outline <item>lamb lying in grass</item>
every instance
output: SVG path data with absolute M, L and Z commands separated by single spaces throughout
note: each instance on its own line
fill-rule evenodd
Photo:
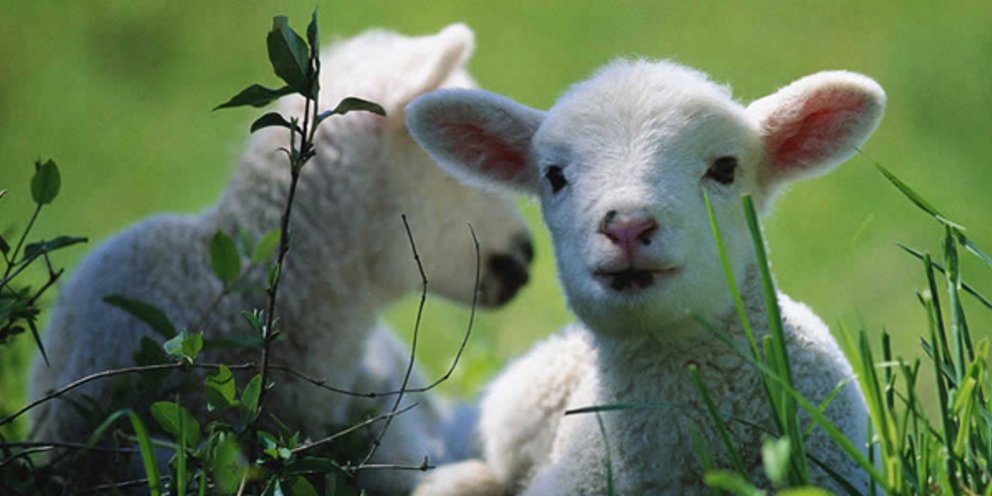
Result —
M 508 301 L 527 280 L 532 248 L 525 225 L 508 198 L 477 191 L 452 180 L 412 141 L 404 125 L 404 106 L 416 96 L 443 87 L 461 87 L 474 85 L 463 67 L 474 46 L 474 35 L 464 25 L 452 25 L 435 35 L 414 38 L 373 30 L 324 51 L 320 103 L 333 106 L 345 96 L 359 96 L 382 104 L 388 118 L 360 112 L 330 119 L 318 132 L 315 158 L 303 169 L 291 225 L 291 251 L 283 273 L 277 315 L 286 339 L 274 344 L 273 361 L 342 388 L 382 392 L 398 388 L 408 359 L 408 347 L 376 320 L 378 312 L 406 294 L 420 291 L 420 278 L 400 216 L 406 213 L 434 293 L 466 304 L 473 301 L 476 255 L 468 224 L 473 226 L 480 242 L 483 270 L 479 300 L 482 306 L 498 306 Z M 177 327 L 194 326 L 222 288 L 211 271 L 207 245 L 217 230 L 234 235 L 243 228 L 256 238 L 278 226 L 289 182 L 288 163 L 278 148 L 287 146 L 287 132 L 273 128 L 254 133 L 239 168 L 216 204 L 199 215 L 160 215 L 145 220 L 106 241 L 81 263 L 61 292 L 43 338 L 52 366 L 37 361 L 29 386 L 32 399 L 88 374 L 131 365 L 141 337 L 152 335 L 143 323 L 102 301 L 105 295 L 118 294 L 158 305 Z M 325 392 L 303 381 L 277 373 L 265 410 L 314 439 L 327 435 L 329 426 L 342 427 L 392 403 L 392 396 L 376 402 Z M 376 459 L 381 462 L 419 464 L 427 454 L 433 462 L 444 456 L 442 426 L 449 415 L 428 396 L 416 396 L 421 406 L 397 418 Z M 46 441 L 81 441 L 92 429 L 64 397 L 33 411 L 34 438 Z M 239 313 L 264 306 L 264 294 L 254 292 L 224 297 L 203 326 L 207 340 L 251 333 Z M 377 471 L 370 487 L 388 495 L 409 489 L 419 472 Z M 257 360 L 257 350 L 204 352 L 202 360 L 235 363 Z M 106 406 L 112 393 L 109 381 L 97 381 L 80 391 Z M 277 109 L 286 116 L 302 114 L 303 99 L 286 98 Z M 265 269 L 252 271 L 242 285 L 265 288 Z M 150 392 L 134 404 L 139 407 L 157 399 L 175 399 L 164 392 Z M 182 398 L 189 408 L 202 408 L 202 398 Z
M 725 423 L 740 449 L 744 466 L 756 480 L 763 480 L 760 455 L 763 430 L 777 432 L 755 366 L 746 359 L 748 347 L 715 248 L 703 195 L 710 195 L 749 316 L 759 340 L 769 332 L 754 252 L 739 197 L 750 192 L 760 210 L 766 210 L 776 192 L 789 181 L 826 172 L 850 157 L 878 125 L 885 103 L 885 92 L 870 78 L 847 72 L 822 72 L 804 78 L 745 107 L 733 100 L 729 91 L 695 70 L 674 63 L 620 60 L 605 67 L 592 78 L 573 87 L 546 113 L 480 90 L 442 90 L 418 98 L 407 108 L 410 133 L 451 174 L 481 188 L 506 189 L 538 195 L 553 239 L 559 273 L 569 304 L 581 321 L 550 338 L 510 365 L 489 387 L 482 401 L 478 431 L 484 458 L 440 468 L 419 487 L 417 495 L 553 495 L 606 494 L 608 456 L 616 495 L 706 493 L 690 433 L 696 427 L 718 456 L 721 446 L 687 366 L 695 364 L 724 419 L 742 419 L 761 428 L 735 421 Z M 825 325 L 806 306 L 778 295 L 795 387 L 816 405 L 853 373 Z M 857 385 L 847 382 L 825 413 L 856 446 L 866 446 L 866 406 Z M 804 443 L 809 453 L 863 491 L 868 479 L 819 428 Z M 603 432 L 594 414 L 563 416 L 567 409 L 614 404 L 668 406 L 601 412 Z M 841 487 L 811 462 L 813 481 L 835 490 Z M 734 352 L 699 321 L 710 322 L 741 351 Z

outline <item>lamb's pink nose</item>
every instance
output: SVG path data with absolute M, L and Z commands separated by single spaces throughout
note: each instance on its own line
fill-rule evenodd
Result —
M 628 258 L 632 258 L 636 253 L 639 245 L 649 245 L 653 234 L 658 228 L 657 222 L 652 218 L 638 218 L 622 220 L 616 220 L 616 212 L 610 211 L 605 217 L 598 231 L 613 243 L 622 249 Z

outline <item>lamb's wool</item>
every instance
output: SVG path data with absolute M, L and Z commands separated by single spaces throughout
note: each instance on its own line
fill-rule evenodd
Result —
M 695 365 L 740 448 L 745 469 L 762 482 L 761 441 L 765 432 L 777 432 L 756 369 L 748 360 L 749 347 L 735 311 L 716 252 L 704 200 L 709 195 L 758 341 L 770 333 L 754 255 L 739 196 L 749 192 L 763 211 L 786 181 L 825 172 L 850 157 L 878 125 L 886 99 L 883 90 L 869 78 L 848 72 L 825 72 L 808 76 L 745 108 L 700 72 L 669 62 L 617 61 L 573 88 L 547 112 L 531 109 L 503 97 L 476 90 L 443 90 L 418 98 L 407 108 L 410 132 L 449 172 L 476 186 L 514 189 L 538 195 L 554 242 L 559 273 L 569 303 L 581 322 L 539 344 L 491 383 L 482 401 L 478 432 L 483 446 L 483 458 L 440 468 L 418 488 L 417 495 L 454 494 L 477 479 L 485 489 L 501 482 L 490 494 L 565 495 L 606 493 L 608 458 L 617 494 L 706 494 L 690 433 L 696 428 L 726 466 L 717 437 L 688 368 Z M 795 388 L 816 405 L 840 384 L 844 386 L 824 413 L 855 445 L 865 447 L 866 407 L 850 367 L 825 325 L 806 307 L 782 294 L 778 296 Z M 808 452 L 857 487 L 867 490 L 867 476 L 818 428 L 805 443 Z M 596 414 L 563 415 L 569 409 L 612 404 L 639 405 L 645 407 L 601 412 Z M 813 481 L 835 490 L 841 487 L 813 463 Z
M 330 106 L 351 95 L 382 103 L 388 117 L 359 112 L 329 119 L 318 131 L 315 157 L 302 171 L 291 223 L 291 248 L 282 277 L 276 314 L 286 339 L 273 344 L 273 361 L 342 388 L 364 391 L 390 391 L 400 386 L 409 352 L 393 333 L 376 321 L 378 311 L 405 294 L 420 290 L 420 279 L 400 216 L 407 215 L 434 292 L 465 304 L 473 301 L 476 255 L 468 224 L 478 233 L 484 270 L 480 300 L 487 307 L 504 303 L 526 280 L 531 251 L 527 229 L 508 199 L 480 193 L 449 179 L 405 132 L 403 108 L 413 97 L 440 87 L 472 86 L 473 82 L 463 67 L 475 44 L 471 30 L 455 24 L 432 36 L 410 37 L 374 30 L 334 45 L 322 54 L 321 105 Z M 208 340 L 251 333 L 239 313 L 264 306 L 264 295 L 257 292 L 225 296 L 202 324 L 199 318 L 222 288 L 211 271 L 207 245 L 218 229 L 235 236 L 240 228 L 257 238 L 279 225 L 289 183 L 288 163 L 279 148 L 289 146 L 286 130 L 270 128 L 254 134 L 234 176 L 216 204 L 199 215 L 162 215 L 146 219 L 101 244 L 75 271 L 63 287 L 42 339 L 53 367 L 37 361 L 29 384 L 32 399 L 93 372 L 132 365 L 142 337 L 158 338 L 132 316 L 101 301 L 105 295 L 118 294 L 156 304 L 178 327 L 200 325 Z M 374 401 L 335 394 L 285 374 L 273 373 L 275 383 L 264 409 L 314 439 L 392 405 L 392 397 Z M 396 419 L 375 461 L 418 465 L 427 454 L 435 461 L 445 457 L 442 427 L 451 415 L 429 395 L 410 395 L 420 406 Z M 78 441 L 88 437 L 90 428 L 69 402 L 87 394 L 99 405 L 109 404 L 111 381 L 97 381 L 60 400 L 48 402 L 31 413 L 35 440 Z M 419 472 L 379 471 L 368 477 L 370 489 L 392 495 L 411 485 Z M 257 350 L 204 352 L 202 361 L 237 363 L 257 360 Z M 303 113 L 303 101 L 297 96 L 281 100 L 277 110 L 290 117 Z M 254 269 L 240 284 L 264 289 L 265 268 Z M 131 400 L 139 410 L 155 399 L 174 399 L 163 392 L 143 391 L 144 397 Z M 186 406 L 203 411 L 202 397 L 183 397 Z

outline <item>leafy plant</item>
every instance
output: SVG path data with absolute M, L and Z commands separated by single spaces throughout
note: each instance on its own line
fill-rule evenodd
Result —
M 55 162 L 50 159 L 44 162 L 37 160 L 34 165 L 35 171 L 30 183 L 30 189 L 35 208 L 28 222 L 12 248 L 3 235 L 0 235 L 0 250 L 4 263 L 4 268 L 0 282 L 0 344 L 6 344 L 8 339 L 29 329 L 42 356 L 47 363 L 48 359 L 38 333 L 37 322 L 40 311 L 37 305 L 40 297 L 60 278 L 64 270 L 54 268 L 49 255 L 54 252 L 73 245 L 86 242 L 87 238 L 71 236 L 61 236 L 48 240 L 40 240 L 24 245 L 43 207 L 52 203 L 61 191 L 61 176 Z M 15 282 L 23 275 L 28 268 L 42 260 L 47 270 L 48 279 L 41 287 L 34 291 L 28 286 L 15 286 Z M 0 201 L 6 196 L 7 190 L 0 190 Z

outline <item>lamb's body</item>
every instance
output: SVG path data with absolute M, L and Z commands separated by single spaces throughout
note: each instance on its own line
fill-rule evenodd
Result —
M 402 118 L 404 104 L 418 94 L 443 86 L 467 86 L 473 83 L 462 67 L 473 46 L 472 33 L 463 26 L 452 26 L 433 37 L 409 38 L 386 32 L 369 32 L 325 51 L 321 103 L 329 106 L 352 94 L 382 103 L 390 117 L 358 113 L 329 119 L 318 132 L 315 158 L 302 170 L 291 223 L 291 249 L 282 276 L 276 315 L 286 338 L 273 344 L 273 361 L 341 388 L 364 391 L 386 391 L 398 388 L 409 354 L 395 335 L 376 321 L 378 311 L 421 285 L 400 216 L 406 213 L 435 292 L 463 302 L 472 302 L 476 255 L 466 223 L 472 223 L 479 235 L 485 268 L 481 300 L 484 305 L 502 304 L 526 281 L 529 244 L 527 230 L 508 201 L 475 192 L 448 179 L 407 135 Z M 254 134 L 241 164 L 216 205 L 198 215 L 163 215 L 144 220 L 102 244 L 83 262 L 63 287 L 43 338 L 52 366 L 36 362 L 30 386 L 32 398 L 93 372 L 131 365 L 142 336 L 161 340 L 133 317 L 102 302 L 104 295 L 116 294 L 156 304 L 177 327 L 202 326 L 208 339 L 251 334 L 239 313 L 264 306 L 264 294 L 259 291 L 227 295 L 200 321 L 222 286 L 212 273 L 207 246 L 217 230 L 234 235 L 242 228 L 256 239 L 279 225 L 289 183 L 288 165 L 279 148 L 286 146 L 287 132 L 270 128 Z M 277 375 L 264 409 L 313 439 L 382 409 L 392 399 L 364 400 L 331 393 L 283 373 Z M 395 420 L 377 459 L 395 463 L 420 463 L 425 455 L 443 459 L 442 426 L 448 416 L 429 396 L 418 396 L 419 407 Z M 34 439 L 50 441 L 80 441 L 92 430 L 69 403 L 58 399 L 33 411 Z M 417 473 L 385 471 L 370 487 L 391 494 L 411 485 Z M 256 349 L 205 351 L 202 360 L 235 363 L 258 360 Z M 112 393 L 109 381 L 91 383 L 79 391 L 106 407 Z M 257 267 L 238 283 L 244 287 L 265 288 L 266 269 Z M 278 108 L 285 115 L 300 115 L 303 100 L 288 97 Z M 145 397 L 131 400 L 139 407 L 157 399 L 172 399 L 163 391 L 143 391 Z M 193 409 L 203 409 L 202 397 L 183 399 Z
M 535 347 L 493 382 L 482 402 L 479 435 L 483 439 L 485 458 L 498 481 L 527 495 L 606 494 L 608 452 L 617 494 L 704 494 L 700 466 L 692 444 L 691 429 L 697 429 L 718 455 L 722 446 L 686 366 L 695 363 L 724 418 L 744 420 L 763 427 L 765 431 L 732 419 L 727 424 L 746 466 L 756 480 L 764 480 L 760 456 L 761 437 L 776 432 L 755 367 L 743 357 L 749 352 L 735 313 L 722 319 L 717 331 L 735 337 L 737 353 L 726 347 L 714 346 L 712 334 L 692 328 L 685 339 L 672 342 L 645 335 L 637 339 L 614 340 L 598 336 L 579 325 L 569 327 Z M 780 294 L 788 346 L 796 384 L 806 398 L 818 403 L 853 374 L 823 323 L 805 307 Z M 848 385 L 825 412 L 857 446 L 864 445 L 866 410 L 858 388 Z M 851 478 L 854 487 L 866 487 L 867 477 L 818 429 L 805 446 L 835 471 Z M 649 408 L 600 412 L 609 448 L 605 445 L 594 413 L 564 416 L 566 410 L 611 404 L 655 405 Z M 836 491 L 840 488 L 821 470 L 813 466 L 814 481 Z M 751 305 L 755 323 L 763 322 L 760 299 Z
M 760 459 L 763 430 L 778 435 L 758 373 L 736 313 L 712 237 L 704 196 L 710 197 L 737 283 L 758 339 L 769 333 L 753 248 L 738 196 L 749 192 L 762 210 L 786 181 L 824 171 L 848 158 L 879 122 L 885 98 L 880 86 L 862 75 L 831 71 L 803 78 L 745 108 L 700 72 L 670 62 L 618 61 L 573 88 L 546 113 L 482 91 L 441 91 L 419 98 L 408 108 L 411 133 L 449 172 L 471 183 L 509 187 L 540 195 L 543 213 L 553 237 L 560 277 L 570 305 L 582 322 L 550 338 L 511 366 L 489 388 L 482 403 L 478 430 L 485 458 L 439 469 L 418 490 L 416 495 L 565 495 L 606 493 L 608 459 L 616 494 L 698 494 L 707 492 L 690 433 L 697 428 L 721 463 L 722 446 L 687 367 L 694 363 L 720 411 L 750 476 L 766 486 Z M 825 413 L 855 446 L 865 447 L 867 411 L 851 369 L 825 325 L 804 306 L 779 295 L 794 386 L 815 405 L 843 385 Z M 806 451 L 856 487 L 867 491 L 867 477 L 820 429 L 805 441 Z M 604 411 L 597 414 L 563 415 L 569 409 L 617 404 L 653 407 Z M 811 462 L 813 481 L 829 488 L 841 487 Z M 713 334 L 713 330 L 731 341 L 732 346 Z

